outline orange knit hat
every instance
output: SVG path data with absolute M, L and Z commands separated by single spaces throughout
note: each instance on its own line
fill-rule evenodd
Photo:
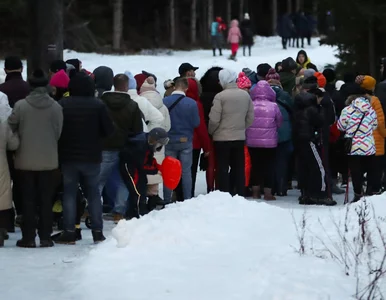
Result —
M 315 72 L 313 76 L 315 76 L 317 79 L 318 85 L 320 88 L 324 88 L 326 86 L 327 82 L 326 78 L 325 77 L 322 73 L 318 72 Z
M 357 75 L 355 82 L 360 85 L 363 89 L 370 91 L 373 91 L 376 85 L 376 81 L 375 78 L 372 77 L 367 75 L 363 76 L 364 75 L 359 75 L 358 77 Z

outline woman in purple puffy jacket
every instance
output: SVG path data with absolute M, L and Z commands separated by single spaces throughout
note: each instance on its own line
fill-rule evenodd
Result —
M 260 186 L 264 186 L 264 200 L 277 200 L 272 194 L 274 175 L 275 154 L 278 141 L 278 129 L 281 125 L 282 121 L 282 116 L 279 108 L 276 102 L 276 94 L 267 81 L 262 80 L 257 83 L 255 87 L 250 91 L 253 102 L 254 110 L 254 123 L 246 131 L 246 142 L 249 149 L 252 164 L 251 181 L 253 192 L 253 197 L 257 199 L 261 198 Z

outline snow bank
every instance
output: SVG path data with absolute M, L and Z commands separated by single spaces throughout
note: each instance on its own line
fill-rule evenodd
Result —
M 69 288 L 82 299 L 108 299 L 113 293 L 116 300 L 123 299 L 191 300 L 236 299 L 298 299 L 349 299 L 355 285 L 354 278 L 346 277 L 339 266 L 334 262 L 313 257 L 300 257 L 294 250 L 292 246 L 296 247 L 296 233 L 290 211 L 263 203 L 258 203 L 216 192 L 182 203 L 175 204 L 159 212 L 154 212 L 138 220 L 121 221 L 113 231 L 113 237 L 93 250 L 78 271 L 76 286 Z

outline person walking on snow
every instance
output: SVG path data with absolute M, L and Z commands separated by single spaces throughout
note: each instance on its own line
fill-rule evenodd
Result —
M 246 49 L 248 46 L 249 56 L 251 56 L 251 48 L 254 42 L 253 39 L 254 34 L 253 33 L 252 26 L 249 14 L 245 12 L 244 19 L 240 25 L 241 35 L 242 33 L 243 56 L 246 56 Z
M 216 56 L 216 49 L 219 49 L 219 55 L 222 56 L 222 49 L 224 42 L 224 33 L 226 29 L 226 26 L 221 17 L 217 17 L 215 21 L 211 23 L 211 37 L 213 53 L 213 56 Z
M 228 33 L 228 41 L 231 45 L 231 55 L 229 59 L 234 60 L 236 60 L 236 57 L 239 46 L 240 41 L 242 37 L 241 32 L 239 27 L 239 23 L 237 20 L 233 20 L 231 23 L 231 27 Z

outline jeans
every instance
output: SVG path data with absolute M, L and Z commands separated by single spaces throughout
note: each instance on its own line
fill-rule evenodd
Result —
M 64 230 L 69 231 L 75 231 L 76 214 L 78 186 L 80 182 L 80 178 L 82 178 L 82 183 L 85 189 L 85 194 L 87 195 L 88 209 L 91 221 L 91 229 L 99 231 L 103 230 L 102 207 L 98 185 L 99 183 L 100 163 L 95 163 L 67 162 L 62 164 L 63 186 L 63 218 Z
M 99 180 L 99 192 L 102 196 L 102 192 L 106 185 L 110 176 L 112 175 L 114 167 L 118 165 L 119 161 L 119 151 L 103 151 L 102 154 L 102 161 L 100 169 Z
M 291 156 L 293 152 L 293 147 L 291 141 L 286 141 L 288 142 L 283 142 L 278 144 L 276 153 L 275 174 L 275 190 L 278 194 L 287 192 L 288 184 L 288 180 L 292 179 L 289 175 L 289 169 Z
M 192 196 L 191 191 L 192 193 L 192 173 L 191 169 L 192 165 L 192 158 L 193 146 L 191 142 L 190 143 L 186 143 L 168 144 L 165 148 L 165 156 L 170 156 L 176 158 L 181 162 L 182 168 L 182 187 L 183 191 L 184 199 L 190 199 Z M 164 200 L 166 204 L 171 202 L 172 191 L 165 186 L 164 187 Z
M 118 163 L 114 168 L 113 170 L 112 177 L 111 177 L 114 184 L 114 187 L 116 187 L 116 192 L 113 212 L 117 214 L 119 214 L 125 216 L 127 211 L 129 198 L 129 191 L 127 187 L 122 178 L 119 167 Z

